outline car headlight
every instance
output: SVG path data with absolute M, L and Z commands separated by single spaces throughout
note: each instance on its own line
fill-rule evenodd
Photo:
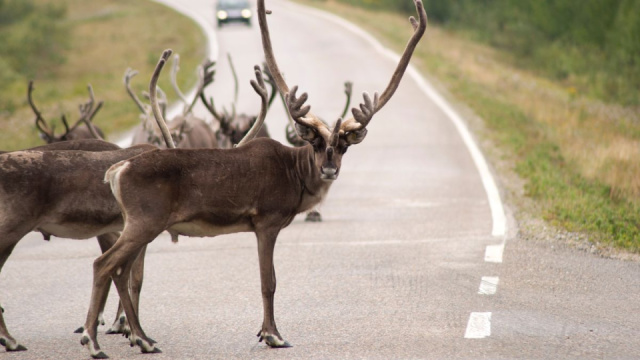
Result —
M 241 16 L 246 19 L 250 18 L 251 16 L 251 10 L 249 9 L 243 9 L 241 12 Z
M 217 18 L 221 20 L 223 20 L 227 19 L 228 15 L 226 11 L 222 10 L 221 10 L 217 12 Z

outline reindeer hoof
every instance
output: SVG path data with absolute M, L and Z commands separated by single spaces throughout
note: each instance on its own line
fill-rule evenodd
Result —
M 76 333 L 80 333 L 80 334 L 84 332 L 84 327 L 82 326 L 78 328 L 73 332 Z
M 270 334 L 266 334 L 262 331 L 260 331 L 257 335 L 259 338 L 258 342 L 262 342 L 264 340 L 266 345 L 273 348 L 286 348 L 293 347 L 290 343 L 285 340 L 281 339 L 279 336 Z
M 142 339 L 138 339 L 137 338 L 136 343 L 141 349 L 142 353 L 162 353 L 162 351 L 158 348 L 154 346 L 151 349 L 150 346 L 152 344 L 145 344 Z
M 306 218 L 305 221 L 310 222 L 322 222 L 322 218 L 321 214 L 317 211 L 316 212 L 315 210 L 308 213 Z
M 19 344 L 14 348 L 7 348 L 7 351 L 12 352 L 21 351 L 25 351 L 28 349 L 24 346 Z
M 104 352 L 100 351 L 100 352 L 92 356 L 93 359 L 108 359 L 109 357 Z
M 27 348 L 22 345 L 18 344 L 11 346 L 4 338 L 0 338 L 0 345 L 4 346 L 5 347 L 7 352 L 25 351 L 28 350 Z

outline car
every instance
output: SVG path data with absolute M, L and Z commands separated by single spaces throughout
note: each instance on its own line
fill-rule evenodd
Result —
M 216 13 L 217 25 L 219 27 L 227 23 L 237 21 L 246 23 L 249 27 L 251 24 L 252 12 L 249 0 L 218 0 L 216 8 Z

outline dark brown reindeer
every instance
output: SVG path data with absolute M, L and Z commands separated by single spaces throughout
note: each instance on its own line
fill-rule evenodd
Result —
M 35 124 L 40 133 L 41 138 L 49 144 L 68 140 L 91 139 L 104 139 L 104 135 L 101 130 L 92 123 L 93 118 L 103 105 L 101 100 L 94 108 L 95 102 L 94 94 L 91 85 L 88 85 L 90 99 L 87 103 L 79 105 L 80 114 L 80 118 L 70 127 L 65 115 L 63 114 L 61 119 L 66 131 L 62 135 L 56 136 L 54 132 L 54 127 L 49 127 L 35 105 L 32 96 L 34 88 L 33 81 L 30 81 L 28 87 L 28 101 L 30 106 L 36 117 Z
M 366 93 L 359 109 L 352 109 L 353 117 L 343 122 L 339 119 L 333 128 L 328 127 L 309 112 L 309 106 L 303 106 L 308 95 L 296 96 L 296 88 L 289 90 L 278 68 L 273 55 L 266 19 L 264 0 L 258 0 L 258 13 L 264 50 L 268 67 L 275 79 L 280 92 L 284 93 L 298 132 L 309 145 L 298 148 L 287 147 L 269 138 L 258 138 L 233 149 L 174 149 L 151 151 L 116 164 L 107 171 L 105 178 L 109 183 L 125 217 L 125 228 L 115 245 L 94 262 L 94 277 L 92 297 L 81 343 L 87 347 L 94 358 L 105 357 L 98 344 L 96 331 L 101 301 L 111 278 L 115 282 L 131 327 L 130 342 L 139 346 L 143 352 L 160 352 L 143 331 L 127 291 L 128 270 L 141 249 L 163 231 L 168 229 L 187 236 L 212 236 L 240 232 L 254 232 L 257 238 L 264 316 L 258 337 L 272 347 L 289 347 L 289 343 L 283 339 L 276 328 L 273 303 L 276 283 L 273 261 L 274 246 L 279 232 L 291 223 L 296 214 L 308 210 L 321 201 L 339 174 L 342 157 L 349 147 L 364 140 L 370 120 L 390 99 L 398 86 L 416 46 L 426 29 L 426 15 L 421 0 L 414 0 L 420 21 L 409 18 L 415 31 L 402 56 L 389 84 L 381 96 L 375 95 L 373 101 Z
M 18 242 L 30 231 L 39 231 L 47 238 L 52 235 L 72 239 L 87 239 L 96 236 L 102 251 L 107 251 L 116 241 L 123 226 L 121 211 L 108 186 L 103 181 L 105 171 L 114 163 L 157 148 L 148 144 L 137 145 L 127 149 L 120 149 L 117 145 L 98 140 L 70 140 L 42 146 L 22 151 L 9 152 L 0 155 L 0 271 Z M 144 260 L 143 250 L 131 267 L 129 284 L 134 306 L 137 310 L 142 283 Z M 0 311 L 0 343 L 9 351 L 21 351 L 27 349 L 13 338 L 8 331 L 3 315 Z M 124 318 L 118 317 L 108 333 L 124 332 Z M 168 147 L 175 147 L 165 126 L 163 132 Z M 155 112 L 159 107 L 153 91 L 152 106 Z M 107 292 L 101 302 L 100 314 L 104 308 Z M 82 109 L 86 113 L 90 111 L 90 106 Z
M 287 111 L 287 116 L 289 120 L 289 124 L 285 127 L 286 137 L 287 141 L 292 145 L 298 147 L 304 146 L 308 143 L 298 135 L 295 129 L 295 123 L 290 114 Z M 347 114 L 349 109 L 353 87 L 352 86 L 352 82 L 348 81 L 344 83 L 347 100 L 343 112 L 339 118 L 344 118 Z M 322 222 L 322 217 L 319 210 L 320 204 L 317 204 L 312 210 L 308 211 L 305 221 L 310 222 Z M 286 102 L 283 95 L 281 95 L 282 100 L 286 107 Z
M 213 72 L 209 69 L 214 65 L 210 62 L 207 62 L 198 69 L 199 78 L 198 87 L 192 101 L 184 107 L 183 112 L 170 121 L 167 125 L 176 146 L 183 148 L 213 148 L 217 147 L 217 140 L 214 132 L 204 120 L 194 116 L 192 111 L 195 104 L 199 97 L 199 93 L 204 91 L 205 86 L 205 78 Z M 151 107 L 143 103 L 130 88 L 130 81 L 138 72 L 128 68 L 125 73 L 124 80 L 125 87 L 129 95 L 133 99 L 141 113 L 141 123 L 135 132 L 132 141 L 132 145 L 147 143 L 155 145 L 159 147 L 164 147 L 165 143 L 161 130 L 157 125 L 152 113 Z M 161 111 L 164 113 L 167 105 L 166 96 L 160 89 L 156 90 L 161 94 L 162 99 L 160 103 L 162 107 Z M 178 94 L 182 100 L 186 100 L 180 91 Z
M 221 113 L 216 107 L 213 98 L 210 97 L 208 102 L 203 92 L 199 95 L 205 106 L 219 124 L 219 128 L 217 132 L 218 143 L 220 148 L 231 148 L 237 144 L 243 139 L 253 126 L 256 121 L 257 117 L 243 113 L 237 115 L 238 87 L 238 80 L 231 56 L 227 54 L 229 64 L 234 80 L 234 99 L 231 105 L 231 112 L 227 111 L 223 106 Z M 267 69 L 263 66 L 263 72 L 266 76 L 265 82 L 271 85 L 271 92 L 267 104 L 267 111 L 271 107 L 276 95 L 276 88 Z M 270 137 L 266 126 L 264 123 L 258 132 L 257 137 Z M 214 80 L 211 76 L 207 84 L 208 85 Z

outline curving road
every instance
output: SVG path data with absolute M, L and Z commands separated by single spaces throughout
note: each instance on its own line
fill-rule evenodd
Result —
M 301 214 L 279 237 L 275 257 L 279 288 L 276 294 L 276 320 L 281 334 L 295 346 L 289 349 L 269 349 L 255 338 L 263 317 L 255 240 L 252 234 L 238 234 L 210 239 L 182 238 L 176 246 L 164 235 L 149 246 L 140 316 L 146 333 L 157 340 L 163 354 L 142 355 L 120 336 L 99 334 L 99 342 L 107 354 L 116 359 L 152 359 L 307 358 L 330 359 L 367 358 L 631 358 L 638 355 L 640 269 L 637 264 L 600 259 L 569 250 L 509 240 L 505 249 L 506 224 L 491 199 L 491 180 L 481 176 L 484 170 L 450 115 L 424 91 L 424 84 L 407 75 L 390 103 L 372 119 L 366 141 L 351 148 L 344 158 L 342 171 L 322 208 L 324 223 L 306 224 Z M 53 239 L 49 244 L 33 233 L 19 244 L 0 275 L 2 305 L 10 332 L 30 351 L 0 355 L 4 359 L 79 359 L 89 357 L 73 330 L 84 322 L 91 289 L 92 261 L 100 253 L 96 242 Z M 396 65 L 368 41 L 326 16 L 280 0 L 269 0 L 267 6 L 275 12 L 269 18 L 276 55 L 289 83 L 309 93 L 313 112 L 333 122 L 344 106 L 343 81 L 354 81 L 354 104 L 363 91 L 382 91 Z M 259 102 L 248 82 L 253 76 L 252 66 L 263 61 L 257 22 L 255 26 L 231 25 L 220 29 L 211 45 L 212 57 L 219 59 L 216 81 L 210 90 L 218 105 L 231 102 L 233 85 L 225 54 L 231 52 L 240 78 L 239 112 L 258 113 Z M 182 9 L 213 30 L 213 3 L 201 0 L 161 0 Z M 273 138 L 284 141 L 284 108 L 277 102 L 266 121 Z M 107 305 L 107 322 L 115 311 L 117 297 L 114 289 Z M 422 45 L 428 46 L 428 33 Z

